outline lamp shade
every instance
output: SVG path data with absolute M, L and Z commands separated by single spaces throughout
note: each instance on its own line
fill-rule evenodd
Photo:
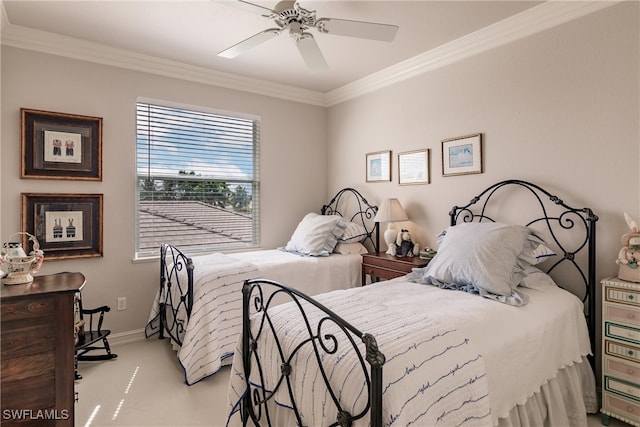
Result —
M 408 216 L 400 203 L 397 198 L 391 198 L 383 201 L 374 219 L 375 222 L 387 222 L 404 221 L 408 220 Z

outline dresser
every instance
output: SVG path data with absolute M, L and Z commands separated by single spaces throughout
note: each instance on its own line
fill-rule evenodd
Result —
M 61 273 L 52 275 L 36 276 L 32 283 L 17 285 L 1 285 L 0 339 L 1 421 L 3 425 L 30 426 L 74 426 L 74 388 L 74 310 L 75 294 L 84 286 L 85 278 L 81 273 Z
M 602 280 L 602 394 L 602 424 L 608 425 L 610 416 L 616 418 L 635 426 L 640 426 L 640 283 L 627 282 L 616 278 L 609 278 Z
M 411 272 L 413 268 L 421 268 L 426 266 L 430 260 L 419 258 L 421 257 L 398 257 L 383 253 L 370 253 L 362 255 L 362 285 L 366 285 L 366 274 L 371 275 L 372 281 L 382 279 L 387 280 L 403 276 Z

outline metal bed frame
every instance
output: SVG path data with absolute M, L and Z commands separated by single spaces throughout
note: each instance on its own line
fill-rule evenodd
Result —
M 242 358 L 246 388 L 240 409 L 243 425 L 274 425 L 268 404 L 280 387 L 285 387 L 292 402 L 292 408 L 298 425 L 302 425 L 302 419 L 295 401 L 290 376 L 295 367 L 291 362 L 299 351 L 307 346 L 312 348 L 327 389 L 337 410 L 337 419 L 330 425 L 351 426 L 353 422 L 369 414 L 371 427 L 382 426 L 382 379 L 385 356 L 378 348 L 375 338 L 370 334 L 361 332 L 337 314 L 305 294 L 274 281 L 257 279 L 246 281 L 243 288 L 243 317 Z M 540 211 L 523 223 L 528 226 L 536 224 L 544 226 L 560 251 L 561 258 L 545 270 L 552 276 L 559 265 L 567 263 L 574 268 L 578 283 L 584 284 L 585 294 L 580 297 L 587 308 L 586 318 L 593 351 L 595 343 L 595 294 L 596 286 L 595 271 L 596 231 L 595 224 L 598 218 L 590 208 L 574 208 L 564 203 L 561 199 L 535 184 L 519 180 L 507 180 L 493 184 L 463 206 L 454 206 L 449 213 L 451 226 L 463 222 L 496 221 L 488 215 L 488 203 L 497 198 L 496 193 L 509 193 L 498 190 L 518 188 L 526 190 L 540 206 Z M 339 352 L 352 351 L 356 353 L 368 393 L 368 403 L 360 413 L 352 414 L 344 411 L 338 398 L 340 391 L 331 384 L 321 362 L 322 354 L 335 354 Z M 269 309 L 276 295 L 286 296 L 297 306 L 300 317 L 299 323 L 306 326 L 308 336 L 286 354 L 272 322 Z M 271 334 L 279 353 L 281 368 L 279 379 L 273 390 L 265 390 L 263 363 L 257 351 L 259 340 L 262 334 Z M 572 247 L 559 236 L 559 230 L 569 230 L 579 236 L 579 243 Z M 305 310 L 321 310 L 322 316 L 317 324 L 312 324 Z M 351 346 L 339 349 L 336 334 L 344 334 Z M 330 332 L 328 325 L 336 325 L 339 332 Z M 576 255 L 587 250 L 586 260 Z M 358 342 L 364 343 L 365 352 L 358 347 Z
M 152 322 L 148 322 L 145 331 L 145 336 L 149 338 L 157 333 L 160 340 L 169 336 L 176 344 L 181 346 L 187 323 L 192 311 L 194 290 L 194 265 L 192 259 L 181 250 L 171 244 L 163 243 L 160 249 L 160 296 L 159 311 L 157 316 L 158 328 L 152 328 Z M 379 208 L 369 203 L 360 192 L 352 188 L 343 188 L 326 204 L 321 207 L 321 215 L 338 215 L 352 222 L 362 225 L 367 233 L 361 242 L 377 253 L 379 246 L 379 224 L 372 222 Z M 352 214 L 348 214 L 350 208 L 356 211 Z

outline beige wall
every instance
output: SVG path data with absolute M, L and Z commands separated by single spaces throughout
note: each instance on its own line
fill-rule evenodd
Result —
M 620 236 L 628 230 L 623 217 L 625 211 L 640 220 L 640 177 L 638 163 L 640 156 L 638 2 L 613 6 L 574 21 L 330 108 L 328 114 L 329 172 L 329 190 L 348 185 L 358 187 L 375 202 L 394 195 L 405 206 L 420 243 L 436 246 L 434 235 L 448 225 L 448 210 L 455 204 L 466 203 L 489 184 L 505 179 L 521 179 L 533 181 L 559 195 L 570 205 L 591 207 L 598 216 L 598 278 L 617 273 L 615 259 L 619 249 Z M 485 173 L 452 177 L 441 177 L 441 139 L 483 132 Z M 397 152 L 431 148 L 431 185 L 401 186 L 397 184 Z M 393 150 L 393 182 L 364 184 L 366 152 Z
M 81 271 L 88 277 L 84 297 L 86 306 L 109 304 L 113 309 L 108 318 L 109 327 L 116 333 L 144 328 L 159 281 L 158 261 L 134 263 L 135 175 L 135 104 L 137 96 L 253 114 L 261 117 L 261 196 L 262 246 L 269 249 L 285 244 L 300 218 L 308 211 L 318 211 L 325 200 L 327 192 L 327 161 L 325 129 L 325 112 L 323 108 L 132 71 L 12 48 L 2 47 L 2 53 L 1 214 L 0 235 L 4 239 L 20 228 L 20 192 L 65 193 L 104 193 L 104 258 L 53 261 L 46 261 L 41 273 L 65 271 Z M 103 182 L 20 180 L 20 117 L 20 107 L 103 117 Z M 117 297 L 127 297 L 127 311 L 115 311 Z

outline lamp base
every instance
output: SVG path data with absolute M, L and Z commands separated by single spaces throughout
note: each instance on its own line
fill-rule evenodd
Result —
M 387 246 L 387 254 L 395 256 L 396 254 L 395 247 L 395 243 L 397 236 L 397 231 L 395 228 L 394 223 L 388 223 L 387 228 L 384 232 L 383 235 L 384 240 Z

